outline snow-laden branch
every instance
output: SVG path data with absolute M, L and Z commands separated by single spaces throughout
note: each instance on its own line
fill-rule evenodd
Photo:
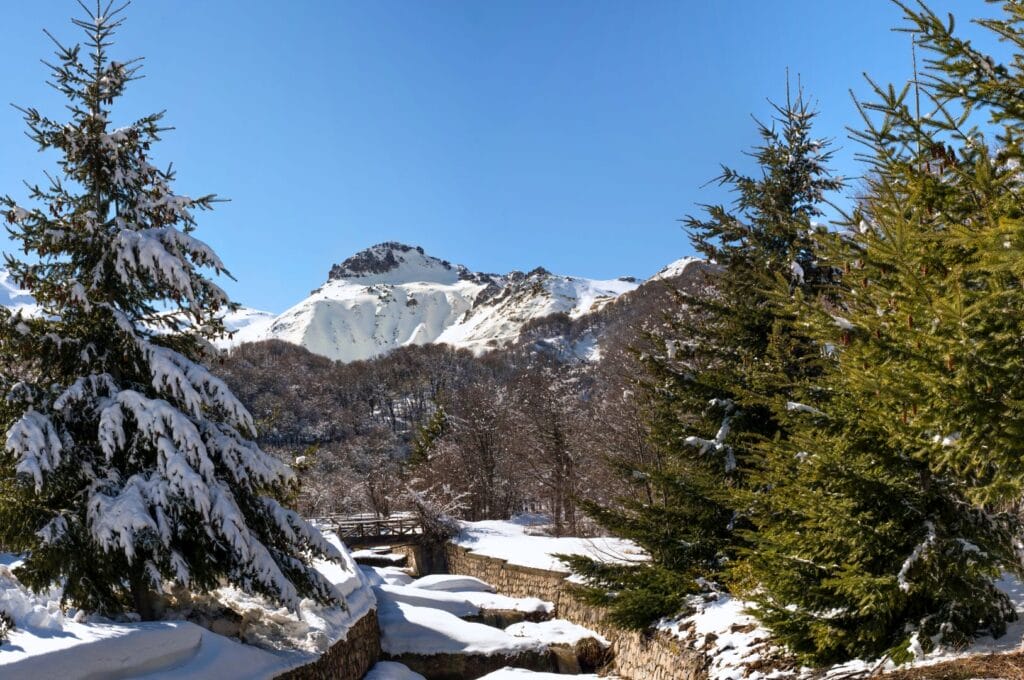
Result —
M 911 588 L 911 584 L 908 578 L 909 571 L 913 568 L 934 544 L 937 539 L 934 523 L 926 520 L 925 525 L 927 530 L 925 539 L 915 547 L 911 553 L 903 563 L 897 575 L 897 580 L 900 590 L 904 592 L 909 592 Z
M 731 421 L 735 411 L 735 405 L 733 401 L 725 399 L 714 399 L 709 402 L 709 406 L 719 406 L 725 410 L 721 424 L 714 438 L 710 440 L 695 436 L 686 437 L 683 443 L 700 449 L 700 454 L 704 455 L 712 451 L 724 455 L 724 464 L 726 473 L 736 469 L 736 460 L 732 447 L 727 445 L 725 441 L 731 431 Z
M 159 393 L 167 395 L 178 401 L 195 417 L 201 417 L 203 408 L 215 408 L 224 412 L 232 425 L 247 434 L 255 433 L 255 425 L 250 413 L 232 393 L 224 381 L 210 373 L 207 369 L 174 350 L 139 339 L 139 345 L 147 360 L 152 378 L 152 385 Z
M 175 292 L 194 305 L 196 301 L 193 283 L 197 276 L 191 265 L 185 259 L 185 254 L 197 264 L 223 270 L 223 264 L 209 246 L 173 227 L 167 226 L 136 230 L 125 228 L 118 230 L 111 243 L 114 268 L 122 283 L 127 286 L 135 286 L 140 279 L 150 279 L 169 285 Z
M 786 411 L 807 413 L 815 415 L 823 415 L 823 412 L 816 408 L 802 403 L 791 401 L 787 401 L 786 406 Z
M 7 432 L 5 449 L 9 453 L 17 457 L 16 473 L 30 475 L 33 479 L 37 493 L 42 489 L 44 473 L 53 471 L 60 465 L 64 448 L 62 440 L 50 417 L 31 408 L 19 418 Z

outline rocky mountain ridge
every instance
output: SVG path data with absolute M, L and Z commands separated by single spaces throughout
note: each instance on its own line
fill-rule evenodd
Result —
M 244 342 L 278 339 L 302 346 L 317 354 L 345 362 L 372 358 L 401 346 L 443 343 L 480 353 L 516 342 L 525 323 L 562 312 L 576 319 L 639 287 L 639 282 L 631 278 L 598 280 L 554 274 L 543 268 L 501 275 L 477 272 L 429 255 L 422 248 L 388 241 L 360 252 L 331 268 L 327 281 L 304 300 L 276 317 L 245 316 L 248 323 L 220 345 L 226 348 Z
M 678 278 L 696 260 L 685 258 L 669 265 L 645 283 L 631 277 L 603 280 L 557 275 L 540 266 L 528 272 L 514 271 L 504 274 L 482 273 L 427 254 L 423 248 L 387 241 L 363 250 L 331 267 L 326 282 L 293 307 L 278 315 L 246 307 L 225 314 L 224 321 L 232 336 L 215 343 L 222 349 L 264 340 L 283 340 L 329 359 L 347 362 L 374 358 L 399 347 L 437 343 L 470 350 L 476 354 L 521 343 L 526 329 L 534 341 L 549 318 L 573 321 L 573 338 L 569 352 L 575 359 L 594 360 L 600 356 L 600 329 L 607 325 L 600 313 L 607 305 L 625 295 L 633 299 L 661 280 Z M 37 310 L 31 296 L 17 287 L 6 272 L 0 271 L 0 304 L 32 314 Z M 617 310 L 610 318 L 624 316 Z

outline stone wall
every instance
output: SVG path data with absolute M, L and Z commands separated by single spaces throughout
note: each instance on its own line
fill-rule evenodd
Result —
M 336 643 L 325 653 L 315 661 L 277 676 L 276 680 L 361 680 L 371 667 L 381 658 L 380 635 L 376 611 L 372 609 L 350 628 L 345 639 Z
M 391 545 L 391 552 L 403 554 L 407 557 L 406 567 L 413 576 L 418 577 L 423 575 L 442 572 L 446 568 L 447 560 L 443 547 L 421 541 L 415 541 L 407 543 Z
M 622 629 L 610 623 L 604 610 L 581 601 L 573 592 L 565 574 L 510 564 L 500 559 L 474 554 L 461 547 L 449 545 L 447 549 L 448 572 L 477 577 L 493 585 L 500 593 L 515 597 L 538 597 L 555 603 L 555 616 L 598 631 L 612 642 L 615 672 L 627 680 L 699 680 L 707 677 L 705 657 L 695 650 L 690 649 L 665 633 L 650 634 Z

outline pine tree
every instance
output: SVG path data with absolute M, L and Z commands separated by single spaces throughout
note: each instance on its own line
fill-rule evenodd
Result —
M 809 662 L 822 663 L 886 653 L 899 662 L 940 643 L 959 647 L 980 634 L 1001 635 L 1015 610 L 994 582 L 1005 571 L 1021 570 L 1013 547 L 1020 530 L 1011 508 L 1021 496 L 1022 466 L 1018 443 L 1022 425 L 1021 340 L 1024 324 L 1021 150 L 1014 127 L 1022 122 L 999 101 L 1020 96 L 1022 82 L 951 35 L 951 28 L 926 9 L 906 11 L 918 43 L 936 54 L 922 79 L 901 89 L 873 86 L 877 102 L 862 106 L 869 167 L 858 220 L 840 237 L 829 237 L 832 260 L 848 272 L 837 305 L 808 304 L 803 316 L 835 360 L 822 384 L 830 394 L 788 439 L 768 446 L 747 559 L 761 618 L 783 642 Z M 994 150 L 974 122 L 982 96 L 991 109 L 985 128 L 1006 125 Z M 983 72 L 984 90 L 973 79 Z M 1011 6 L 1019 24 L 1021 10 Z M 976 66 L 963 70 L 964 59 Z
M 652 336 L 653 349 L 640 357 L 646 374 L 643 384 L 651 442 L 658 453 L 658 463 L 641 468 L 620 465 L 620 472 L 641 492 L 609 508 L 586 502 L 583 507 L 612 533 L 635 540 L 651 555 L 650 563 L 618 567 L 578 558 L 566 560 L 592 582 L 591 599 L 611 606 L 614 619 L 640 628 L 683 609 L 688 596 L 711 582 L 722 583 L 745 540 L 740 530 L 746 525 L 741 491 L 760 442 L 781 435 L 788 408 L 818 371 L 821 355 L 795 324 L 786 298 L 795 287 L 813 293 L 832 286 L 833 270 L 817 265 L 812 237 L 827 194 L 842 187 L 826 168 L 831 155 L 826 142 L 811 135 L 815 113 L 800 92 L 774 111 L 772 124 L 757 124 L 762 143 L 752 152 L 760 173 L 751 177 L 725 167 L 718 181 L 736 194 L 734 206 L 706 206 L 706 216 L 684 220 L 696 250 L 717 266 L 701 294 L 679 296 L 684 313 L 671 322 L 669 330 Z
M 23 111 L 31 136 L 42 149 L 60 153 L 60 171 L 44 186 L 30 186 L 30 199 L 40 207 L 24 207 L 8 196 L 1 201 L 11 237 L 20 243 L 27 259 L 5 258 L 13 278 L 33 295 L 41 310 L 36 317 L 0 311 L 0 376 L 4 396 L 0 410 L 6 441 L 0 476 L 0 544 L 27 553 L 18 578 L 35 589 L 62 582 L 65 599 L 84 609 L 111 613 L 135 609 L 146 619 L 156 614 L 155 596 L 169 580 L 201 592 L 221 585 L 222 579 L 295 608 L 303 595 L 324 601 L 341 600 L 338 591 L 310 565 L 314 556 L 338 559 L 338 551 L 302 518 L 279 502 L 294 483 L 292 470 L 257 448 L 252 417 L 222 382 L 199 363 L 208 340 L 225 333 L 220 314 L 232 306 L 225 293 L 202 272 L 228 273 L 214 251 L 193 236 L 196 212 L 213 207 L 214 195 L 191 198 L 172 191 L 173 172 L 153 166 L 152 147 L 160 139 L 162 114 L 149 115 L 121 128 L 111 126 L 111 107 L 138 72 L 138 61 L 116 62 L 107 54 L 123 8 L 97 5 L 84 20 L 73 20 L 87 35 L 87 48 L 58 46 L 50 84 L 66 97 L 71 119 L 60 123 L 30 108 Z
M 429 461 L 431 452 L 435 445 L 445 434 L 449 429 L 449 421 L 447 413 L 442 405 L 438 404 L 434 412 L 426 423 L 415 434 L 412 441 L 407 465 L 417 467 Z

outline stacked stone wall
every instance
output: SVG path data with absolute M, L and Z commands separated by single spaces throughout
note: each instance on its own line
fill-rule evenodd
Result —
M 325 653 L 315 661 L 277 676 L 276 680 L 361 680 L 369 670 L 381 657 L 380 635 L 376 611 L 372 609 L 350 628 L 345 639 L 337 642 Z

